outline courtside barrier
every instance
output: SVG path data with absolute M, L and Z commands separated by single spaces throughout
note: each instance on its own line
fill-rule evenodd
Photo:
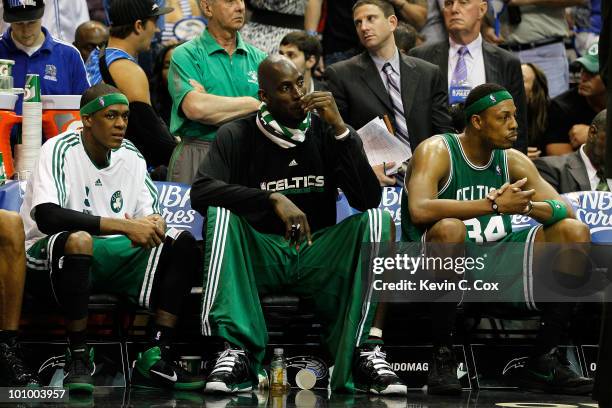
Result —
M 578 219 L 588 225 L 591 231 L 593 243 L 612 243 L 612 192 L 586 191 L 564 194 L 561 196 L 572 205 Z M 178 183 L 162 182 L 155 182 L 159 193 L 162 214 L 168 226 L 188 230 L 200 241 L 202 237 L 203 217 L 196 211 L 191 208 L 190 193 L 190 186 Z M 19 211 L 25 189 L 25 182 L 7 182 L 4 186 L 0 186 L 0 208 L 8 210 Z M 400 226 L 401 218 L 400 204 L 401 200 L 401 187 L 384 187 L 380 207 L 391 214 L 392 218 L 396 224 L 397 237 L 399 241 L 401 230 Z M 351 208 L 345 196 L 341 192 L 337 199 L 337 223 L 358 211 Z M 513 230 L 517 230 L 538 224 L 532 218 L 519 215 L 512 215 Z

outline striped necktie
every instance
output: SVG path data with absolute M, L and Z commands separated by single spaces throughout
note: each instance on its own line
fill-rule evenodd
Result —
M 596 188 L 596 191 L 605 191 L 609 192 L 610 190 L 608 183 L 606 178 L 602 173 L 598 172 L 597 175 L 599 178 L 599 182 Z
M 386 62 L 383 67 L 383 71 L 387 78 L 388 90 L 395 119 L 395 132 L 396 134 L 404 144 L 410 147 L 410 143 L 408 133 L 405 115 L 404 114 L 403 105 L 399 83 L 399 76 L 392 67 L 390 63 Z
M 452 80 L 456 83 L 465 83 L 467 80 L 467 69 L 465 59 L 465 55 L 469 53 L 467 46 L 463 46 L 457 51 L 458 57 L 457 63 L 452 76 Z

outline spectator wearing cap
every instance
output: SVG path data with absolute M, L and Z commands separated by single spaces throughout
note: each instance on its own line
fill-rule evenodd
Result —
M 51 34 L 54 38 L 71 43 L 75 40 L 75 31 L 78 26 L 90 19 L 87 0 L 45 0 L 45 6 L 44 13 L 42 17 L 42 24 Z M 8 22 L 4 21 L 0 23 L 0 30 L 3 32 L 9 27 L 4 25 Z M 16 3 L 20 3 L 20 0 L 16 0 Z M 27 1 L 21 1 L 21 3 L 27 3 Z
M 127 97 L 130 103 L 130 119 L 125 136 L 132 141 L 144 156 L 148 166 L 154 168 L 167 165 L 176 143 L 165 124 L 153 109 L 150 96 L 148 77 L 138 64 L 136 58 L 139 53 L 150 50 L 153 37 L 159 32 L 156 22 L 159 16 L 172 12 L 173 8 L 161 7 L 153 0 L 113 0 L 109 12 L 111 22 L 109 43 L 105 49 L 96 49 L 91 53 L 86 66 L 89 79 L 92 84 L 103 82 L 115 86 Z
M 267 56 L 264 52 L 246 43 L 238 32 L 245 23 L 245 5 L 242 0 L 236 1 L 201 0 L 200 4 L 208 21 L 207 29 L 199 36 L 176 48 L 171 60 L 168 77 L 169 90 L 173 100 L 171 116 L 171 130 L 174 135 L 180 137 L 181 141 L 175 150 L 168 172 L 168 179 L 172 181 L 192 184 L 201 161 L 207 153 L 221 124 L 259 110 L 260 102 L 257 98 L 259 88 L 257 72 L 259 64 Z
M 0 37 L 0 59 L 7 59 L 16 61 L 12 72 L 14 79 L 14 87 L 23 88 L 25 84 L 25 78 L 27 74 L 38 74 L 40 78 L 41 94 L 46 95 L 81 95 L 89 86 L 83 61 L 78 51 L 73 45 L 54 38 L 42 24 L 42 18 L 45 7 L 44 0 L 3 0 L 3 19 L 11 25 Z M 21 102 L 17 103 L 16 109 L 17 113 L 21 113 Z
M 574 63 L 580 66 L 581 72 L 578 86 L 563 93 L 552 100 L 549 112 L 549 125 L 545 135 L 546 151 L 547 155 L 559 155 L 569 153 L 576 149 L 586 142 L 588 136 L 589 126 L 596 114 L 606 108 L 606 88 L 599 74 L 598 43 L 591 45 L 584 56 L 577 59 Z

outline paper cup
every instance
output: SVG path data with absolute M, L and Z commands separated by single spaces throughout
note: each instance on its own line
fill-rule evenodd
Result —
M 317 378 L 314 372 L 308 369 L 300 369 L 296 375 L 295 379 L 296 385 L 300 388 L 304 390 L 308 390 L 313 388 L 316 382 Z
M 26 76 L 24 89 L 25 91 L 23 102 L 29 102 L 40 103 L 41 99 L 40 78 L 38 74 L 27 74 Z

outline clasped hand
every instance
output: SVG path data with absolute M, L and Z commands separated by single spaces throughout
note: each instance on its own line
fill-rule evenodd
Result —
M 527 178 L 523 178 L 511 184 L 507 182 L 498 189 L 490 191 L 487 198 L 497 204 L 499 213 L 506 214 L 524 214 L 528 212 L 530 208 L 530 202 L 535 193 L 535 189 L 523 190 L 523 188 L 527 182 Z

